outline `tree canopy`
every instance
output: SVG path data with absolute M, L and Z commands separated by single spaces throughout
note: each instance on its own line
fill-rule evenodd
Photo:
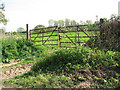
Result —
M 22 32 L 26 30 L 22 27 L 19 27 L 17 30 L 17 32 Z
M 0 14 L 0 25 L 2 22 L 5 26 L 7 23 L 7 19 L 5 17 L 4 12 L 3 14 L 2 10 L 3 12 L 5 7 L 4 4 L 0 4 L 0 11 L 1 9 Z
M 46 26 L 42 25 L 38 25 L 33 28 L 35 29 L 44 28 Z

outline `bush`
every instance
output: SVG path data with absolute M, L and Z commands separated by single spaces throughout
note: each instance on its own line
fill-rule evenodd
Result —
M 33 55 L 35 51 L 36 52 L 39 54 L 42 52 L 42 49 L 37 47 L 37 46 L 34 45 L 32 41 L 29 41 L 25 39 L 16 39 L 12 38 L 10 39 L 6 39 L 2 41 L 2 51 L 3 61 L 4 63 L 5 59 L 21 59 L 26 58 Z
M 102 31 L 102 36 L 99 35 L 98 37 L 94 39 L 90 39 L 87 43 L 90 47 L 96 47 L 103 48 L 111 50 L 115 50 L 120 51 L 119 47 L 120 49 L 120 42 L 119 44 L 120 40 L 120 35 L 118 35 L 120 32 L 120 30 L 118 26 L 118 21 L 114 20 L 109 20 L 111 21 L 104 22 L 101 27 Z

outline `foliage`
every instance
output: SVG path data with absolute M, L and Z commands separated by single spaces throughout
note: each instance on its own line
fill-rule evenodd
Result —
M 37 25 L 34 27 L 35 31 L 33 32 L 39 33 L 41 31 L 39 30 L 46 31 L 46 29 L 42 29 L 40 28 L 45 28 L 45 26 L 43 25 Z
M 5 30 L 4 29 L 0 29 L 0 33 L 5 33 Z
M 15 77 L 14 79 L 6 80 L 4 83 L 8 84 L 7 83 L 11 84 L 19 86 L 18 87 L 37 88 L 69 88 L 67 87 L 73 88 L 77 87 L 79 84 L 80 83 L 90 79 L 88 78 L 91 77 L 93 86 L 90 87 L 99 88 L 107 88 L 111 87 L 118 88 L 120 83 L 119 79 L 120 73 L 119 75 L 120 63 L 120 56 L 119 58 L 120 53 L 119 52 L 107 51 L 93 50 L 88 47 L 80 47 L 82 48 L 74 49 L 60 49 L 50 54 L 45 54 L 45 57 L 39 59 L 34 65 L 31 69 L 31 71 L 20 76 Z M 105 77 L 98 77 L 100 76 L 96 74 L 98 70 L 102 72 L 100 73 L 106 72 L 108 75 Z M 110 70 L 116 70 L 116 72 L 112 74 L 111 74 Z M 98 69 L 96 71 L 96 68 L 101 68 L 101 70 Z M 93 76 L 89 73 L 91 72 L 93 75 Z M 106 68 L 105 71 L 103 68 Z M 89 67 L 88 68 L 88 69 L 85 68 Z M 45 51 L 45 46 L 44 49 Z M 103 69 L 103 72 L 102 70 Z
M 63 20 L 55 20 L 51 19 L 48 21 L 50 27 L 51 26 L 60 26 L 60 27 L 73 25 L 78 25 L 79 23 L 74 20 L 67 19 Z
M 22 27 L 19 27 L 17 30 L 17 32 L 22 32 L 26 30 Z
M 54 21 L 55 20 L 51 19 L 48 21 L 49 25 L 50 26 L 54 26 Z
M 105 19 L 104 17 L 103 21 L 105 22 L 101 25 L 101 31 L 102 29 L 101 33 L 103 34 L 99 34 L 98 37 L 97 37 L 93 40 L 94 39 L 90 39 L 87 43 L 89 46 L 93 47 L 93 46 L 90 45 L 94 44 L 94 48 L 95 47 L 108 49 L 111 50 L 118 50 L 119 52 L 120 45 L 119 41 L 120 43 L 120 34 L 119 36 L 120 30 L 118 24 L 118 22 L 116 18 L 118 17 L 113 15 L 112 15 L 110 20 Z
M 4 13 L 2 12 L 4 9 L 5 8 L 4 4 L 0 4 L 0 8 L 2 11 L 0 11 L 0 25 L 2 22 L 5 26 L 6 25 L 8 20 L 6 19 Z
M 25 39 L 15 39 L 11 37 L 11 38 L 3 40 L 2 41 L 2 50 L 3 62 L 5 62 L 7 58 L 8 60 L 13 59 L 21 59 L 25 58 L 26 59 L 31 56 L 35 54 L 35 53 L 40 54 L 41 53 L 41 49 L 37 47 L 33 44 L 34 43 Z
M 5 6 L 3 3 L 1 4 L 0 5 L 0 9 L 4 10 Z
M 36 72 L 40 70 L 40 69 L 45 72 L 53 71 L 57 71 L 59 68 L 60 73 L 63 69 L 67 69 L 65 70 L 69 71 L 71 67 L 74 67 L 74 65 L 78 65 L 79 67 L 77 68 L 83 67 L 87 65 L 90 65 L 92 67 L 97 67 L 98 64 L 102 64 L 107 68 L 112 67 L 112 65 L 118 67 L 118 66 L 120 62 L 116 60 L 119 60 L 120 58 L 118 54 L 120 54 L 120 53 L 117 52 L 115 53 L 111 51 L 104 53 L 101 51 L 99 51 L 95 52 L 90 49 L 91 48 L 85 47 L 81 47 L 83 48 L 75 49 L 62 49 L 58 51 L 52 53 L 51 56 L 45 57 L 45 59 L 39 61 L 33 66 L 32 70 Z M 70 66 L 71 65 L 73 66 Z
M 46 27 L 43 25 L 38 25 L 34 27 L 34 29 L 38 29 Z
M 0 11 L 0 25 L 2 22 L 5 26 L 7 23 L 7 19 L 5 19 L 5 15 L 3 14 L 4 13 Z

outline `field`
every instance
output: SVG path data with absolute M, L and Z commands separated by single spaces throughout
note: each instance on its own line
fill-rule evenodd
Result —
M 22 64 L 34 63 L 34 64 L 29 72 L 22 74 L 11 79 L 10 79 L 3 81 L 4 86 L 5 85 L 10 85 L 14 87 L 21 88 L 120 88 L 120 70 L 119 72 L 120 66 L 120 52 L 118 51 L 113 51 L 105 49 L 101 49 L 101 50 L 96 48 L 92 49 L 90 47 L 86 46 L 79 46 L 76 48 L 60 48 L 59 46 L 55 45 L 56 46 L 44 45 L 46 46 L 41 45 L 42 43 L 39 44 L 42 46 L 37 46 L 35 45 L 39 43 L 28 41 L 25 39 L 26 35 L 24 34 L 20 34 L 16 33 L 18 34 L 13 35 L 8 38 L 3 39 L 2 44 L 2 52 L 3 58 L 2 62 L 6 63 L 10 63 L 11 59 L 23 59 L 25 60 L 9 67 L 13 67 Z M 68 39 L 62 37 L 61 42 L 68 42 Z M 87 41 L 90 39 L 88 38 L 80 38 L 80 41 Z M 68 36 L 75 36 L 76 33 L 67 33 Z M 57 36 L 54 36 L 50 38 L 52 40 L 56 38 L 57 41 Z M 81 32 L 79 33 L 81 36 L 85 36 L 85 34 Z M 46 42 L 46 44 L 54 43 L 56 42 Z M 46 36 L 52 34 L 50 33 L 47 34 L 43 34 L 46 35 Z M 65 36 L 63 33 L 59 36 Z M 70 45 L 70 44 L 66 43 L 65 46 Z M 75 43 L 75 39 L 71 39 L 74 41 Z M 77 38 L 76 43 L 78 40 Z M 56 35 L 55 32 L 54 35 Z M 39 40 L 39 38 L 36 39 Z M 33 37 L 35 36 L 34 34 Z

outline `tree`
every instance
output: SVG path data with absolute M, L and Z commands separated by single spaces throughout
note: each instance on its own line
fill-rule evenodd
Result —
M 54 21 L 54 26 L 58 26 L 58 21 Z
M 93 23 L 92 22 L 91 20 L 87 20 L 86 23 L 87 24 L 89 25 Z
M 33 28 L 36 29 L 45 28 L 45 26 L 43 25 L 38 25 Z M 38 30 L 36 31 L 34 32 L 41 32 Z M 43 30 L 46 31 L 46 29 Z
M 5 19 L 5 15 L 1 12 L 0 13 L 0 25 L 2 22 L 5 26 L 7 23 L 7 19 Z
M 0 28 L 1 33 L 5 33 L 6 29 L 7 28 L 4 27 Z
M 71 20 L 71 25 L 76 25 L 78 23 L 74 20 Z
M 115 14 L 112 14 L 110 20 L 117 20 L 118 18 L 119 17 Z
M 4 11 L 5 6 L 2 2 L 2 4 L 0 4 L 0 10 L 1 8 L 4 12 L 5 10 Z
M 81 19 L 80 21 L 80 25 L 84 25 L 85 24 Z
M 5 16 L 2 11 L 4 11 L 5 6 L 3 5 L 5 4 L 0 4 L 0 10 L 3 10 L 1 11 L 0 12 L 0 25 L 2 22 L 5 26 L 7 23 L 7 19 L 5 19 Z
M 55 20 L 51 19 L 48 21 L 49 25 L 50 26 L 54 26 L 54 21 Z
M 58 26 L 60 26 L 60 27 L 64 26 L 64 21 L 62 20 L 58 20 Z
M 34 27 L 34 29 L 38 29 L 46 27 L 43 25 L 38 25 Z
M 25 31 L 25 29 L 21 27 L 20 26 L 17 30 L 17 32 L 21 32 Z
M 0 29 L 0 33 L 5 33 L 4 29 Z
M 70 19 L 65 19 L 65 26 L 69 26 L 70 24 Z

